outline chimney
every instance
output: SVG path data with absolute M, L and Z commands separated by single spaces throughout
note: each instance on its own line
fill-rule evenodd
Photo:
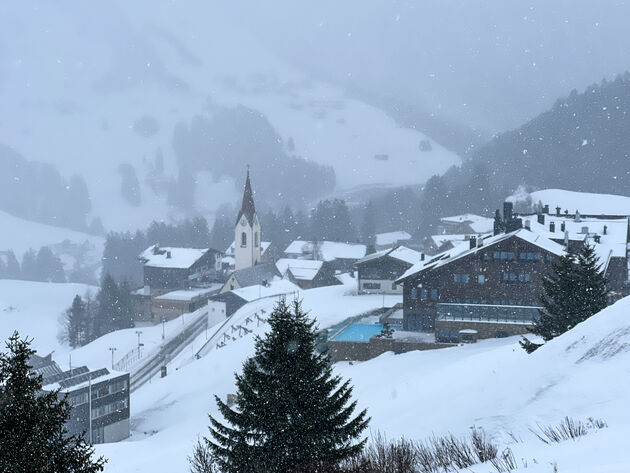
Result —
M 581 220 L 579 210 L 576 210 L 575 218 L 575 222 L 581 222 Z
M 505 228 L 505 224 L 502 220 L 500 215 L 500 211 L 496 208 L 493 227 L 493 235 L 495 236 L 499 234 L 504 232 Z
M 546 204 L 543 206 L 542 213 L 548 215 L 550 209 L 548 204 Z
M 528 218 L 526 221 L 525 219 L 525 223 L 524 225 L 525 229 L 532 231 L 531 230 L 531 222 Z
M 607 235 L 607 225 L 604 225 L 603 230 L 603 235 Z
M 477 246 L 477 237 L 475 236 L 470 236 L 469 243 L 469 248 L 472 249 L 476 248 Z
M 537 221 L 540 225 L 544 225 L 545 223 L 545 213 L 542 213 L 537 215 Z
M 166 253 L 166 257 L 167 259 L 171 259 L 171 251 L 167 251 Z
M 425 259 L 425 254 L 423 253 L 421 253 L 420 258 L 421 261 L 424 261 Z
M 560 216 L 561 214 L 561 212 L 560 214 L 561 210 L 560 206 L 557 206 L 556 209 L 556 216 Z
M 556 232 L 555 231 L 555 222 L 551 221 L 553 222 L 550 222 L 549 227 L 549 231 L 552 233 Z
M 512 212 L 513 214 L 513 206 L 512 202 L 504 202 L 503 211 L 503 218 L 505 223 L 511 221 L 513 217 Z
M 561 222 L 560 231 L 562 232 L 566 232 L 566 224 L 563 220 L 563 222 Z
M 477 247 L 479 248 L 483 246 L 483 239 L 481 235 L 480 234 L 477 238 Z

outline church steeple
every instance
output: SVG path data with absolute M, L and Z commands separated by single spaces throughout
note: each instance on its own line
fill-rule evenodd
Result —
M 239 213 L 237 219 L 237 223 L 244 214 L 249 224 L 253 225 L 256 212 L 253 196 L 253 192 L 251 186 L 249 170 L 249 165 L 247 169 L 247 174 L 243 197 L 241 209 Z
M 254 201 L 248 166 L 246 179 L 242 203 L 235 226 L 235 270 L 243 269 L 258 264 L 261 260 L 262 255 L 261 226 L 257 216 Z

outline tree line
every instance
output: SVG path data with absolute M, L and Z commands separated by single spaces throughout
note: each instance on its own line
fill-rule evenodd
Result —
M 13 251 L 9 250 L 0 254 L 0 279 L 11 279 L 35 281 L 48 282 L 66 282 L 67 279 L 61 259 L 52 252 L 48 247 L 44 246 L 37 251 L 30 249 L 23 255 L 21 265 Z
M 74 348 L 87 344 L 99 337 L 113 331 L 134 327 L 134 316 L 129 284 L 126 282 L 118 283 L 108 274 L 103 277 L 101 286 L 95 296 L 89 292 L 81 296 L 76 294 L 71 305 L 64 314 L 64 335 L 69 345 Z

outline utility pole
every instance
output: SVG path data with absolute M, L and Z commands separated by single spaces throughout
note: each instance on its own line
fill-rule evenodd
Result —
M 89 405 L 88 409 L 89 429 L 89 442 L 91 446 L 93 444 L 92 425 L 92 400 L 91 377 L 91 373 L 88 373 L 88 397 Z
M 112 370 L 114 370 L 114 352 L 118 349 L 115 347 L 109 347 L 110 352 L 111 350 L 112 361 L 111 359 Z
M 165 338 L 165 319 L 166 318 L 162 317 L 162 340 L 166 339 Z
M 140 359 L 140 349 L 142 345 L 140 342 L 140 336 L 143 332 L 140 330 L 136 330 L 135 333 L 137 334 L 138 338 L 138 356 Z

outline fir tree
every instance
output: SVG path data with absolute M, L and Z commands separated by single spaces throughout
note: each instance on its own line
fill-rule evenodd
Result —
M 93 460 L 93 448 L 86 444 L 83 435 L 68 435 L 65 423 L 70 415 L 71 408 L 67 400 L 59 398 L 59 391 L 42 392 L 42 377 L 32 372 L 28 362 L 35 351 L 29 348 L 30 341 L 20 339 L 16 331 L 7 343 L 8 353 L 0 353 L 0 471 L 16 473 L 90 473 L 103 471 L 105 461 L 102 457 Z
M 541 299 L 542 308 L 530 332 L 539 336 L 546 342 L 566 332 L 606 307 L 606 280 L 603 274 L 593 247 L 587 244 L 580 251 L 577 256 L 569 253 L 559 258 L 553 265 L 553 275 L 543 279 L 543 287 L 544 293 Z M 537 349 L 540 345 L 523 338 L 521 345 L 529 354 Z
M 119 289 L 115 281 L 111 275 L 107 274 L 103 278 L 100 290 L 97 296 L 97 304 L 96 317 L 94 323 L 94 334 L 95 338 L 99 337 L 114 330 L 118 324 L 119 306 Z
M 342 383 L 341 377 L 333 376 L 329 357 L 325 354 L 317 354 L 315 350 L 316 338 L 313 321 L 309 321 L 298 300 L 290 305 L 281 299 L 268 319 L 271 329 L 265 338 L 256 339 L 256 354 L 244 363 L 242 375 L 236 375 L 236 408 L 232 409 L 215 396 L 220 412 L 228 424 L 223 424 L 210 415 L 212 440 L 205 439 L 206 446 L 223 473 L 272 472 L 289 472 L 306 465 L 334 464 L 360 453 L 366 440 L 358 440 L 369 421 L 365 410 L 353 417 L 357 401 L 350 402 L 352 389 L 348 381 Z
M 75 348 L 88 342 L 88 316 L 86 304 L 80 296 L 76 295 L 72 303 L 71 307 L 66 310 L 65 318 L 67 339 L 71 347 Z

